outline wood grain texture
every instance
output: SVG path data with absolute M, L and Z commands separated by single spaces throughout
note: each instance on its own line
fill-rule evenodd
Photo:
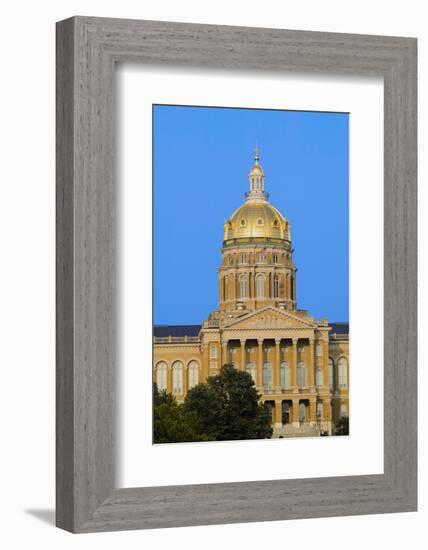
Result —
M 57 24 L 57 525 L 72 532 L 83 532 L 290 519 L 295 518 L 410 511 L 417 509 L 416 296 L 416 145 L 416 39 L 406 38 L 126 20 L 76 17 Z M 113 107 L 114 95 L 114 67 L 116 62 L 229 69 L 236 71 L 266 71 L 333 72 L 341 74 L 382 74 L 385 92 L 385 205 L 384 210 L 385 290 L 384 475 L 124 489 L 114 488 L 115 426 L 114 415 L 115 317 L 115 204 Z

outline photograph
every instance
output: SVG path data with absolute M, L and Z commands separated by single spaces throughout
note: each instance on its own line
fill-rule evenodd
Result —
M 154 444 L 349 435 L 349 376 L 349 113 L 155 104 L 153 110 L 153 440 Z

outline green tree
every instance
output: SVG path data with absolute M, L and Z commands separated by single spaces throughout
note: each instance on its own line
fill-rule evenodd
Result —
M 153 393 L 153 435 L 154 443 L 166 443 L 204 441 L 209 440 L 208 436 L 201 431 L 201 423 L 196 414 L 184 410 L 184 406 L 178 404 L 174 396 L 164 391 L 159 392 L 155 383 Z
M 335 435 L 349 435 L 349 417 L 341 417 L 336 424 Z
M 197 385 L 187 393 L 184 404 L 185 412 L 196 414 L 201 424 L 202 432 L 208 435 L 210 439 L 223 440 L 259 439 L 272 437 L 271 415 L 259 401 L 260 396 L 257 392 L 252 379 L 248 373 L 238 370 L 232 365 L 224 365 L 218 375 L 209 377 L 206 383 Z

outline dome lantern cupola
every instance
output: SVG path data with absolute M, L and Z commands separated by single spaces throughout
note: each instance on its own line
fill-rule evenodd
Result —
M 264 190 L 264 183 L 265 175 L 262 167 L 259 163 L 259 155 L 258 146 L 256 146 L 254 160 L 254 164 L 249 173 L 250 192 L 246 194 L 247 201 L 251 201 L 256 200 L 266 201 L 268 197 Z

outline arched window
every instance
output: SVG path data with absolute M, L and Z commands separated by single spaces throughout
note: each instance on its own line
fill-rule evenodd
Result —
M 173 393 L 177 395 L 179 395 L 183 393 L 183 364 L 179 361 L 178 361 L 174 363 L 172 367 L 173 371 Z
M 191 361 L 188 366 L 188 388 L 189 390 L 195 386 L 199 383 L 199 367 L 197 362 L 195 361 Z
M 167 364 L 164 362 L 159 362 L 156 367 L 156 383 L 159 391 L 166 391 L 167 389 Z
M 329 360 L 329 367 L 328 365 L 329 371 L 329 385 L 332 390 L 334 387 L 334 364 L 332 359 L 330 357 Z
M 305 403 L 301 402 L 300 401 L 299 408 L 299 420 L 301 423 L 305 422 L 306 418 L 306 407 Z
M 338 364 L 339 389 L 346 389 L 348 386 L 348 380 L 347 363 L 346 359 L 342 357 L 342 358 L 339 359 Z
M 340 416 L 341 418 L 346 417 L 348 416 L 347 409 L 347 405 L 345 404 L 341 404 L 340 409 Z
M 252 363 L 248 363 L 246 366 L 246 371 L 252 378 L 255 385 L 256 383 L 256 368 L 254 364 Z
M 240 277 L 240 298 L 247 298 L 248 296 L 248 276 L 245 274 Z
M 299 388 L 303 388 L 307 387 L 307 370 L 305 365 L 304 362 L 299 362 L 297 368 L 297 381 Z
M 279 296 L 279 279 L 278 274 L 275 274 L 274 277 L 274 298 L 278 298 Z
M 226 277 L 223 277 L 222 280 L 222 288 L 223 300 L 225 301 L 227 299 L 226 292 Z
M 271 363 L 265 363 L 263 367 L 263 385 L 264 391 L 270 391 L 272 388 L 272 367 Z
M 256 278 L 256 297 L 259 298 L 264 298 L 265 294 L 265 280 L 263 275 L 259 274 Z
M 210 359 L 217 359 L 217 346 L 213 344 L 213 345 L 210 346 Z
M 291 370 L 287 362 L 285 361 L 281 363 L 280 368 L 280 384 L 282 389 L 289 389 L 291 386 Z
M 316 386 L 321 387 L 319 386 L 323 386 L 323 372 L 321 368 L 316 368 Z

